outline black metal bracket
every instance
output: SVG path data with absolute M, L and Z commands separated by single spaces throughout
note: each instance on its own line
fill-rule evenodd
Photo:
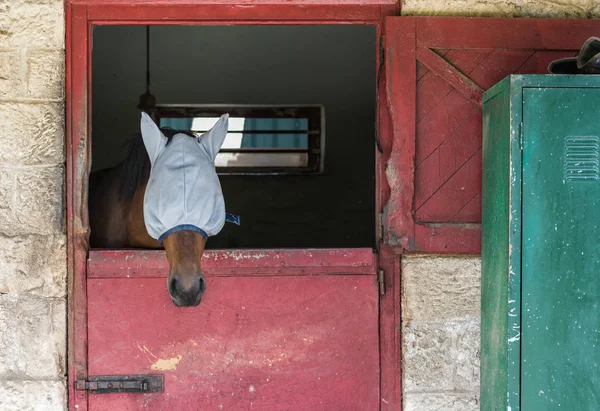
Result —
M 161 374 L 148 374 L 144 375 L 120 375 L 98 376 L 90 376 L 85 380 L 77 380 L 75 386 L 76 390 L 86 390 L 96 394 L 115 393 L 145 393 L 162 392 L 164 384 L 164 376 Z

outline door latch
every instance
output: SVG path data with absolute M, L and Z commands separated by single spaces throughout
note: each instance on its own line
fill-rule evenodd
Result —
M 145 375 L 120 375 L 98 376 L 89 376 L 87 380 L 77 380 L 75 388 L 78 390 L 86 390 L 96 394 L 115 393 L 142 393 L 163 392 L 164 376 L 161 374 L 147 374 Z

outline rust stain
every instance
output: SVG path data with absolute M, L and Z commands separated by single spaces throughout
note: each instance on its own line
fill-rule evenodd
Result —
M 176 370 L 179 363 L 183 357 L 180 355 L 172 358 L 163 359 L 159 359 L 152 364 L 151 367 L 152 370 L 165 371 L 171 371 Z

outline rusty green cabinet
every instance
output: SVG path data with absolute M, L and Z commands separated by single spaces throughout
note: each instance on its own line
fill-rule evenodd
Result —
M 599 161 L 600 109 L 600 76 L 513 75 L 486 91 L 483 100 L 482 254 L 481 411 L 600 410 L 600 184 Z

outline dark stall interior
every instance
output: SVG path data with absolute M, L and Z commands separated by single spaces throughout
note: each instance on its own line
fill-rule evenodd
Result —
M 294 248 L 375 247 L 375 125 L 376 35 L 374 26 L 358 25 L 308 25 L 304 26 L 151 26 L 150 31 L 150 65 L 151 90 L 159 105 L 248 105 L 265 107 L 294 106 L 321 107 L 322 143 L 322 172 L 298 175 L 260 173 L 256 175 L 228 173 L 220 175 L 227 211 L 241 216 L 241 226 L 227 224 L 218 235 L 210 238 L 207 244 L 208 249 L 241 248 Z M 125 157 L 127 140 L 139 129 L 138 97 L 146 91 L 146 26 L 97 26 L 93 34 L 92 88 L 92 170 L 113 167 Z M 301 132 L 284 131 L 280 140 L 291 146 L 307 146 L 307 137 Z M 244 141 L 271 146 L 267 137 L 238 134 Z M 283 128 L 297 126 L 303 129 L 307 120 L 281 122 Z M 242 127 L 248 127 L 252 119 L 242 119 Z M 252 123 L 264 129 L 266 123 Z

